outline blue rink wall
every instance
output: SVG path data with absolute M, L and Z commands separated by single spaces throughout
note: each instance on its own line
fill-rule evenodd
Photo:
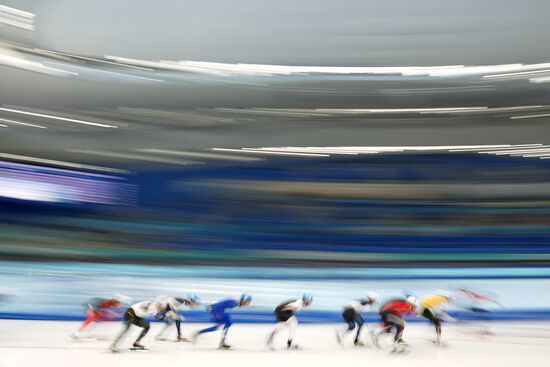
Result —
M 159 295 L 184 296 L 188 293 L 197 293 L 205 304 L 229 297 L 237 297 L 243 292 L 251 293 L 254 298 L 251 308 L 233 311 L 235 322 L 273 322 L 273 309 L 281 301 L 299 296 L 306 291 L 315 297 L 311 308 L 300 315 L 300 322 L 307 323 L 340 322 L 342 306 L 350 300 L 363 297 L 367 291 L 376 291 L 382 300 L 401 296 L 404 290 L 413 291 L 421 298 L 441 289 L 467 288 L 481 291 L 496 298 L 500 304 L 484 304 L 491 312 L 489 320 L 529 320 L 550 319 L 550 268 L 324 268 L 213 267 L 201 266 L 162 266 L 68 263 L 0 262 L 0 294 L 8 295 L 0 305 L 0 318 L 50 320 L 81 320 L 84 314 L 83 304 L 91 297 L 109 297 L 116 294 L 122 294 L 130 297 L 136 302 L 154 298 Z M 464 309 L 471 305 L 457 298 L 457 302 L 448 309 L 461 320 L 472 319 L 472 314 Z M 188 322 L 208 322 L 208 313 L 202 308 L 184 313 Z M 376 320 L 376 314 L 368 314 L 367 319 Z

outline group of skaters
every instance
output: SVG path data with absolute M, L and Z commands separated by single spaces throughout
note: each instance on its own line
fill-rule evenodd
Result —
M 119 342 L 133 324 L 143 329 L 132 345 L 131 350 L 146 350 L 141 341 L 150 330 L 149 318 L 167 322 L 156 336 L 155 340 L 166 340 L 165 333 L 171 325 L 175 324 L 177 333 L 176 341 L 196 343 L 201 334 L 213 332 L 221 328 L 222 333 L 218 348 L 227 349 L 232 348 L 226 341 L 228 331 L 233 323 L 228 310 L 249 306 L 252 301 L 252 296 L 246 293 L 235 299 L 226 299 L 205 306 L 210 315 L 212 326 L 196 331 L 188 338 L 182 336 L 181 324 L 184 319 L 180 312 L 200 306 L 202 301 L 196 294 L 189 294 L 185 298 L 161 296 L 153 300 L 136 303 L 127 308 L 122 316 L 123 327 L 109 347 L 114 352 L 118 351 Z M 392 338 L 392 352 L 403 352 L 407 345 L 402 336 L 405 328 L 405 317 L 424 317 L 434 326 L 435 332 L 434 344 L 442 346 L 441 327 L 443 321 L 456 321 L 444 310 L 458 295 L 479 298 L 484 296 L 471 291 L 460 289 L 454 292 L 439 291 L 420 300 L 411 292 L 404 292 L 403 296 L 388 301 L 377 307 L 382 322 L 379 327 L 371 328 L 368 333 L 376 347 L 381 348 L 380 339 L 385 336 Z M 374 311 L 380 301 L 376 292 L 368 292 L 365 298 L 350 301 L 343 309 L 342 317 L 346 324 L 345 328 L 336 331 L 337 342 L 343 346 L 347 335 L 354 335 L 353 344 L 357 347 L 365 346 L 361 336 L 366 324 L 362 314 Z M 273 350 L 275 337 L 284 329 L 288 328 L 287 348 L 292 349 L 301 348 L 293 341 L 298 322 L 296 315 L 302 310 L 312 304 L 314 298 L 309 294 L 305 294 L 300 298 L 293 299 L 280 303 L 274 310 L 277 323 L 274 329 L 268 336 L 266 346 Z M 86 320 L 72 336 L 79 340 L 88 326 L 95 321 L 113 320 L 118 316 L 122 305 L 130 303 L 128 297 L 116 296 L 110 299 L 93 299 L 87 305 Z
M 453 299 L 452 293 L 443 291 L 425 298 L 421 301 L 414 295 L 407 292 L 404 297 L 391 300 L 380 306 L 379 310 L 379 314 L 381 318 L 382 324 L 379 328 L 371 329 L 369 333 L 375 346 L 380 348 L 380 344 L 379 340 L 382 335 L 389 334 L 393 334 L 393 351 L 396 352 L 404 351 L 408 345 L 402 337 L 405 327 L 405 322 L 404 318 L 408 316 L 413 317 L 418 316 L 426 318 L 430 323 L 434 325 L 436 334 L 435 344 L 441 345 L 441 324 L 444 319 L 448 321 L 455 321 L 444 309 Z M 350 302 L 344 309 L 342 316 L 347 324 L 346 330 L 336 332 L 336 336 L 339 343 L 342 344 L 345 336 L 355 331 L 354 346 L 363 346 L 364 344 L 360 338 L 362 329 L 365 323 L 361 313 L 378 304 L 378 296 L 374 293 L 368 293 L 367 298 Z

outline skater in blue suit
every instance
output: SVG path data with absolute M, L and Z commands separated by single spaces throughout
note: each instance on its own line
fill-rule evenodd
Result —
M 216 325 L 197 331 L 193 336 L 192 340 L 195 345 L 199 335 L 215 331 L 223 325 L 222 338 L 219 345 L 219 349 L 228 349 L 232 347 L 225 342 L 228 330 L 232 326 L 232 321 L 229 314 L 226 313 L 226 310 L 238 307 L 242 307 L 250 305 L 252 298 L 250 294 L 242 294 L 239 300 L 233 299 L 226 299 L 213 304 L 208 308 L 211 316 L 211 321 Z

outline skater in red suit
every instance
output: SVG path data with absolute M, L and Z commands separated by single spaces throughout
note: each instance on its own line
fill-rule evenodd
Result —
M 71 335 L 74 339 L 80 339 L 85 329 L 92 323 L 100 321 L 109 321 L 114 320 L 121 316 L 120 308 L 122 296 L 117 296 L 108 299 L 102 298 L 91 298 L 86 304 L 86 318 L 76 332 Z
M 378 338 L 380 334 L 389 333 L 395 330 L 394 339 L 394 351 L 402 351 L 407 344 L 402 338 L 402 336 L 405 326 L 403 316 L 409 314 L 414 314 L 418 306 L 418 298 L 410 296 L 405 300 L 393 300 L 381 307 L 380 313 L 383 323 L 382 328 L 372 334 L 374 344 L 379 347 Z

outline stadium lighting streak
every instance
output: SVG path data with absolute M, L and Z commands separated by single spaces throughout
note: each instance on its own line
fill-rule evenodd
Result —
M 36 15 L 32 13 L 9 7 L 0 4 L 0 23 L 13 26 L 24 29 L 33 31 L 35 28 L 33 23 Z
M 522 149 L 518 148 L 518 151 L 537 152 L 541 151 L 550 150 L 550 146 L 548 145 L 540 145 L 542 146 L 527 148 L 529 149 Z M 515 150 L 508 150 L 512 152 L 517 151 Z
M 0 177 L 0 196 L 5 197 L 22 200 L 27 200 L 49 202 L 57 202 L 57 197 L 54 192 L 56 186 L 37 183 L 20 181 L 18 180 L 12 180 Z
M 18 161 L 39 163 L 48 164 L 65 167 L 84 169 L 107 172 L 127 174 L 130 172 L 126 170 L 99 166 L 82 164 L 70 162 L 47 159 L 35 157 L 18 155 L 5 153 L 0 153 L 1 158 L 9 159 Z
M 510 119 L 524 119 L 533 118 L 546 117 L 550 116 L 550 114 L 539 114 L 535 115 L 529 115 L 515 116 L 511 116 Z
M 365 147 L 367 146 L 359 147 L 355 146 L 333 147 L 281 147 L 277 148 L 273 147 L 258 148 L 263 149 L 272 150 L 276 149 L 292 151 L 294 149 L 303 149 L 307 150 L 326 149 L 341 150 L 360 153 L 365 152 L 367 153 L 372 152 L 388 152 L 411 151 L 428 151 L 439 150 L 462 149 L 476 149 L 481 148 L 492 147 L 485 145 L 479 145 L 477 146 L 474 145 L 470 146 L 377 146 Z
M 546 145 L 543 145 L 535 147 L 526 149 L 517 148 L 519 149 L 496 150 L 486 151 L 479 152 L 481 153 L 479 154 L 493 154 L 500 155 L 504 154 L 525 153 L 534 152 L 546 149 L 550 146 Z
M 253 148 L 243 148 L 242 147 L 243 151 L 254 153 L 262 154 L 283 155 L 303 156 L 310 157 L 330 157 L 330 154 L 312 153 L 289 152 L 287 152 L 279 151 L 266 149 L 266 148 L 257 149 Z
M 456 108 L 414 108 L 380 109 L 316 109 L 315 111 L 323 112 L 328 113 L 339 113 L 343 114 L 350 113 L 352 114 L 357 113 L 359 114 L 364 113 L 410 113 L 408 112 L 417 113 L 436 113 L 440 112 L 447 113 L 445 112 L 464 111 L 476 111 L 488 109 L 488 107 L 458 107 Z
M 31 168 L 41 170 L 47 169 L 48 172 L 52 172 L 64 174 L 69 173 L 75 173 L 75 171 L 70 169 L 60 168 L 47 167 L 25 163 L 19 163 L 7 161 L 0 161 L 0 169 L 3 167 L 15 168 L 16 169 L 27 168 Z M 91 177 L 106 178 L 120 180 L 124 180 L 124 178 L 108 174 L 92 172 L 78 171 L 78 175 L 82 176 Z M 128 171 L 122 170 L 118 170 L 122 173 L 129 173 Z
M 532 78 L 528 80 L 532 83 L 545 83 L 550 82 L 550 77 L 541 77 L 537 78 Z
M 231 155 L 219 154 L 204 152 L 177 151 L 173 150 L 157 149 L 138 149 L 138 151 L 151 153 L 158 154 L 162 154 L 178 156 L 187 157 L 193 157 L 211 159 L 227 160 L 240 161 L 260 161 L 264 159 L 260 158 L 252 157 L 247 157 Z
M 322 147 L 270 147 L 234 149 L 230 148 L 212 148 L 213 151 L 221 151 L 241 153 L 273 154 L 303 156 L 329 156 L 333 154 L 346 154 L 350 155 L 365 154 L 396 153 L 402 152 L 425 151 L 441 151 L 458 152 L 463 151 L 467 152 L 471 151 L 485 154 L 484 149 L 493 152 L 501 152 L 495 149 L 526 148 L 537 148 L 546 147 L 541 144 L 507 145 L 483 145 L 449 146 L 382 146 L 362 147 L 358 146 Z
M 481 148 L 453 149 L 448 150 L 451 152 L 467 152 L 471 151 L 478 152 L 490 150 L 500 149 L 521 148 L 533 147 L 534 148 L 542 146 L 543 145 L 539 143 L 537 144 L 526 144 L 512 145 L 508 144 L 504 145 L 492 145 L 485 148 Z
M 62 117 L 31 112 L 13 109 L 8 108 L 0 107 L 0 110 L 8 112 L 23 114 L 27 115 L 47 118 L 64 121 L 73 122 L 80 124 L 100 127 L 105 128 L 118 128 L 117 126 L 98 123 Z
M 213 151 L 222 151 L 242 153 L 263 154 L 282 155 L 295 156 L 318 157 L 328 157 L 331 155 L 325 154 L 315 154 L 295 153 L 285 152 L 273 151 L 257 150 L 249 148 L 236 149 L 224 148 L 212 148 Z
M 507 64 L 503 65 L 497 65 L 477 66 L 473 66 L 461 68 L 430 71 L 428 75 L 434 77 L 462 76 L 471 75 L 491 73 L 504 72 L 522 70 L 523 64 Z
M 67 57 L 85 60 L 99 63 L 103 63 L 112 65 L 121 66 L 129 68 L 147 71 L 154 71 L 154 69 L 143 67 L 131 65 L 127 65 L 122 63 L 109 61 L 101 59 L 87 57 L 56 51 L 42 50 L 38 50 L 44 52 L 51 53 Z
M 482 111 L 487 112 L 500 112 L 513 111 L 531 109 L 536 109 L 546 107 L 542 105 L 528 105 L 526 106 L 522 106 L 500 107 L 488 107 L 484 109 L 482 109 Z M 462 111 L 456 110 L 458 111 L 452 111 L 448 113 L 462 113 L 477 112 L 475 111 Z
M 356 116 L 374 114 L 401 114 L 405 113 L 426 114 L 457 114 L 480 113 L 485 113 L 506 112 L 537 109 L 547 107 L 542 105 L 527 105 L 525 106 L 497 107 L 478 106 L 470 107 L 448 107 L 426 108 L 405 108 L 383 109 L 361 109 L 339 108 L 296 109 L 260 108 L 247 108 L 243 109 L 231 108 L 216 108 L 217 111 L 233 113 L 290 117 L 320 117 L 343 116 Z
M 541 154 L 550 153 L 550 148 L 546 148 L 548 149 L 535 149 L 531 151 L 524 152 L 518 153 L 512 153 L 509 155 L 514 156 L 531 156 L 529 155 L 535 156 Z M 524 154 L 527 153 L 529 154 Z
M 86 70 L 92 73 L 95 72 L 108 74 L 120 76 L 129 78 L 149 81 L 160 82 L 164 82 L 163 80 L 139 76 L 109 71 L 104 70 L 95 68 L 92 68 L 80 66 L 69 64 L 62 64 L 54 62 L 48 62 L 49 64 L 67 67 L 77 68 Z
M 235 63 L 237 64 L 195 61 L 171 61 L 165 60 L 155 61 L 135 59 L 106 55 L 105 58 L 116 62 L 144 67 L 173 70 L 188 72 L 224 76 L 254 76 L 319 75 L 392 75 L 442 77 L 473 76 L 481 75 L 485 78 L 493 78 L 524 73 L 543 73 L 550 67 L 550 63 L 528 64 L 511 64 L 470 66 L 460 65 L 418 66 L 388 67 L 354 67 L 332 66 L 307 66 L 285 65 L 255 64 Z
M 176 159 L 155 157 L 144 155 L 128 153 L 122 153 L 105 151 L 91 150 L 69 149 L 68 148 L 68 152 L 93 155 L 102 156 L 132 160 L 147 161 L 151 162 L 172 164 L 181 165 L 201 164 L 202 162 L 187 160 L 180 160 Z
M 550 156 L 550 152 L 545 152 L 547 153 L 542 152 L 541 153 L 535 154 L 524 154 L 520 155 L 520 156 L 528 158 L 541 157 L 543 157 Z M 519 155 L 515 155 L 513 156 L 517 156 Z
M 539 70 L 535 70 L 519 72 L 498 74 L 488 75 L 483 76 L 483 78 L 489 79 L 496 78 L 505 78 L 519 76 L 529 75 L 542 73 L 546 73 L 550 72 L 550 69 L 543 69 Z M 547 65 L 550 67 L 550 64 L 544 64 Z
M 302 153 L 312 153 L 329 154 L 352 155 L 356 155 L 360 154 L 356 151 L 328 147 L 310 148 L 303 148 L 298 147 L 294 148 L 270 148 L 269 151 L 288 151 Z M 368 151 L 367 153 L 379 153 L 376 151 Z
M 299 66 L 276 65 L 258 64 L 244 64 L 240 63 L 236 64 L 221 63 L 194 61 L 155 61 L 135 59 L 106 55 L 104 58 L 127 64 L 147 67 L 176 70 L 206 74 L 229 76 L 247 75 L 266 76 L 300 74 L 298 75 L 317 74 L 402 74 L 415 71 L 420 72 L 420 75 L 426 75 L 428 70 L 437 70 L 451 68 L 460 68 L 464 66 L 460 65 L 421 67 L 414 66 L 406 67 L 349 67 Z
M 47 129 L 47 127 L 42 126 L 33 124 L 16 121 L 8 119 L 0 118 L 0 122 L 1 121 L 7 122 L 13 124 L 26 126 L 38 128 L 45 129 Z
M 78 73 L 68 71 L 54 68 L 46 66 L 41 63 L 27 60 L 21 57 L 15 52 L 10 52 L 6 50 L 0 49 L 0 65 L 3 65 L 16 68 L 30 71 L 42 74 L 61 77 L 67 77 L 78 76 Z
M 233 113 L 275 116 L 300 117 L 308 117 L 313 116 L 318 117 L 320 116 L 328 118 L 329 114 L 323 114 L 319 113 L 314 110 L 294 109 L 280 109 L 258 108 L 245 109 L 231 108 L 215 108 L 216 111 Z

